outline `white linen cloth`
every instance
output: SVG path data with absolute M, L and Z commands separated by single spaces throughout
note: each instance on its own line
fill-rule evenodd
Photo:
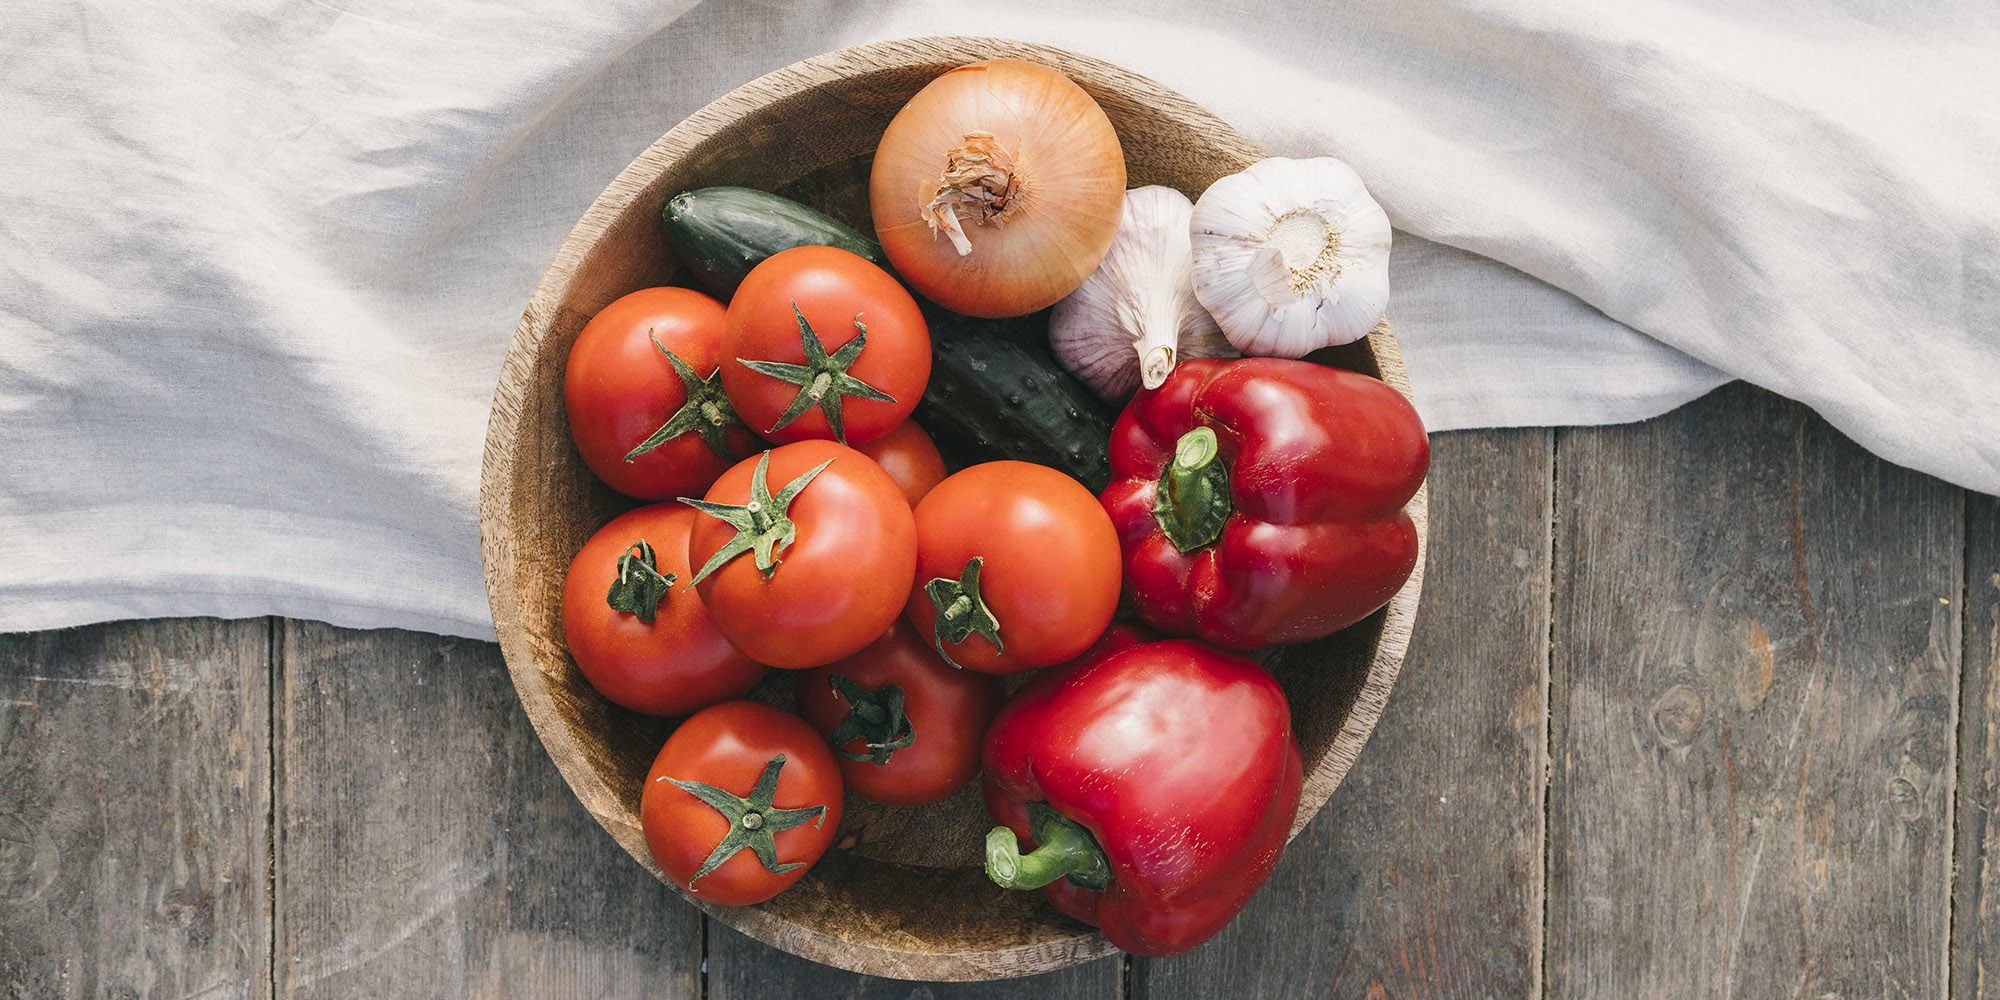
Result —
M 90 3 L 9 2 L 0 24 L 0 542 L 0 630 L 36 629 L 132 616 L 276 614 L 490 637 L 475 519 L 478 468 L 490 393 L 517 316 L 562 237 L 608 180 L 653 139 L 709 99 L 782 64 L 864 40 L 928 34 L 997 34 L 1067 46 L 1144 72 L 1206 105 L 1276 155 L 1336 155 L 1356 166 L 1398 227 L 1391 310 L 1431 427 L 1624 422 L 1665 411 L 1735 376 L 1799 399 L 1884 457 L 1984 491 L 2000 491 L 2000 14 L 1990 2 L 1422 0 L 1383 4 L 1183 2 L 1122 9 L 1062 2 L 733 3 L 519 0 L 100 0 Z

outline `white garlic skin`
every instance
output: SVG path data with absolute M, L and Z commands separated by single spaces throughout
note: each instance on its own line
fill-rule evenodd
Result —
M 1181 358 L 1234 356 L 1216 321 L 1194 295 L 1190 228 L 1195 206 L 1182 192 L 1158 185 L 1127 190 L 1119 227 L 1105 259 L 1079 288 L 1054 306 L 1050 319 L 1051 348 L 1060 362 L 1102 398 L 1122 404 L 1141 386 L 1158 387 Z
M 1330 157 L 1306 159 L 1270 158 L 1212 184 L 1196 203 L 1191 223 L 1195 294 L 1219 324 L 1230 343 L 1246 355 L 1297 358 L 1319 348 L 1349 343 L 1365 337 L 1384 316 L 1389 296 L 1388 264 L 1391 246 L 1390 221 L 1350 165 Z

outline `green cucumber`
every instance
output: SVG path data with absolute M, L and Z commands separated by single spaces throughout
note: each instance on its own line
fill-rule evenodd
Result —
M 887 269 L 887 259 L 878 242 L 825 214 L 778 195 L 741 187 L 718 186 L 686 191 L 669 200 L 661 211 L 668 246 L 709 292 L 726 301 L 751 269 L 775 253 L 801 246 L 824 245 L 849 250 Z
M 981 320 L 950 313 L 925 301 L 934 354 L 930 380 L 914 416 L 948 454 L 974 461 L 1014 459 L 1050 466 L 1078 480 L 1094 492 L 1103 491 L 1109 480 L 1108 438 L 1117 414 L 1058 364 L 1047 346 L 1047 312 L 1003 320 Z

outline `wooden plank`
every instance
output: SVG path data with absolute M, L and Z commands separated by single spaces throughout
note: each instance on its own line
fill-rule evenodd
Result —
M 1434 436 L 1431 554 L 1413 644 L 1385 714 L 1354 769 L 1317 820 L 1294 841 L 1269 885 L 1217 940 L 1182 957 L 1135 963 L 1135 995 L 1144 999 L 1455 996 L 1523 999 L 1539 996 L 1545 702 L 1548 628 L 1550 431 L 1509 429 Z
M 700 931 L 697 913 L 633 862 L 590 819 L 560 778 L 520 711 L 496 645 L 402 632 L 359 632 L 293 621 L 280 637 L 277 815 L 278 992 L 284 997 L 693 997 L 699 990 Z
M 0 993 L 10 997 L 267 997 L 270 983 L 267 871 L 269 766 L 269 622 L 192 620 L 117 623 L 63 631 L 0 636 Z
M 1038 1000 L 1117 1000 L 1121 996 L 1122 958 L 1115 956 L 1065 970 L 1017 979 L 977 983 L 923 983 L 863 976 L 815 963 L 769 947 L 716 921 L 708 924 L 707 1000 L 769 1000 L 792 997 L 831 1000 L 1010 1000 L 1032 996 Z
M 1567 432 L 1559 434 L 1550 829 L 1549 992 L 1552 997 L 1942 997 L 1946 988 L 1962 544 L 1961 491 L 1870 456 L 1800 405 L 1736 385 L 1655 422 Z
M 1993 817 L 2000 804 L 2000 498 L 1968 493 L 1966 500 L 1966 565 L 1963 611 L 1963 675 L 1961 705 L 1957 848 L 1957 884 L 1955 888 L 1952 968 L 1953 996 L 1986 997 L 2000 992 L 2000 824 Z

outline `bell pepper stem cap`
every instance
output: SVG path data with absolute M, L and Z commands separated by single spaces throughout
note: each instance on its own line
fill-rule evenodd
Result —
M 1221 459 L 1219 442 L 1213 428 L 1198 425 L 1177 440 L 1174 456 L 1162 472 L 1158 484 L 1153 512 L 1165 536 L 1183 553 L 1194 551 L 1216 541 L 1233 511 L 1228 464 Z
M 1023 855 L 1017 836 L 1007 826 L 998 826 L 989 832 L 986 848 L 986 872 L 996 884 L 1008 889 L 1035 889 L 1065 878 L 1083 888 L 1102 891 L 1110 885 L 1109 866 L 1102 849 L 1086 829 L 1042 803 L 1030 803 L 1028 809 L 1039 846 Z

